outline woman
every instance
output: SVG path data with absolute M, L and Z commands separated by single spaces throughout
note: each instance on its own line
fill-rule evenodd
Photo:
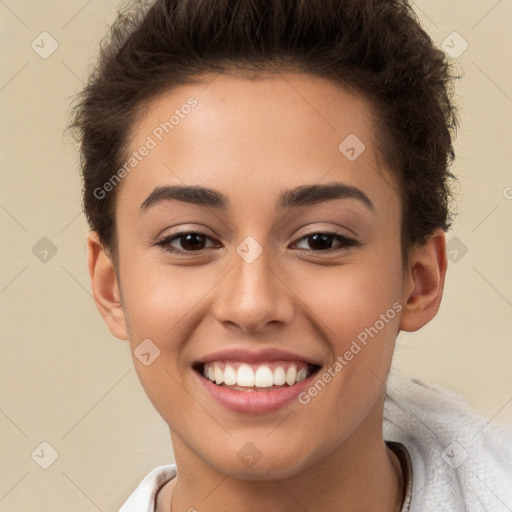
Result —
M 452 78 L 447 60 L 422 29 L 405 1 L 158 0 L 122 10 L 102 50 L 98 67 L 75 105 L 73 125 L 81 137 L 84 207 L 91 227 L 88 264 L 95 301 L 113 336 L 130 341 L 135 367 L 148 396 L 169 427 L 176 463 L 154 469 L 128 499 L 120 511 L 203 511 L 316 510 L 375 511 L 500 510 L 512 505 L 511 446 L 508 439 L 448 391 L 389 374 L 398 332 L 418 330 L 434 318 L 440 305 L 447 266 L 445 232 L 450 226 L 450 165 L 454 157 L 452 139 L 458 121 L 450 93 Z

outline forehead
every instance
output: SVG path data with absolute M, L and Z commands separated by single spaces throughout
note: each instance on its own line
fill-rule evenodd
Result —
M 253 78 L 222 74 L 208 74 L 200 76 L 200 82 L 182 85 L 155 98 L 146 105 L 142 116 L 133 127 L 130 152 L 137 152 L 144 147 L 150 148 L 135 164 L 123 180 L 118 202 L 129 203 L 138 207 L 156 186 L 163 184 L 199 185 L 224 191 L 246 203 L 248 190 L 259 206 L 272 203 L 282 190 L 300 185 L 336 181 L 360 188 L 378 203 L 391 204 L 396 201 L 396 188 L 376 149 L 375 121 L 370 103 L 361 96 L 329 80 L 309 75 L 289 73 L 280 73 Z

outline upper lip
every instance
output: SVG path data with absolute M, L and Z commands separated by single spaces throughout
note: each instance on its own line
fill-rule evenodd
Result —
M 294 361 L 303 361 L 313 365 L 321 365 L 318 359 L 303 355 L 275 348 L 266 348 L 261 350 L 255 351 L 240 347 L 232 347 L 234 348 L 225 349 L 211 353 L 196 361 L 196 364 L 203 364 L 214 361 L 223 360 L 230 360 L 251 363 L 257 363 L 283 360 Z

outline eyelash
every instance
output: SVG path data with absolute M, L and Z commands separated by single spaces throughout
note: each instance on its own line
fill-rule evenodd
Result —
M 341 247 L 322 250 L 300 249 L 298 250 L 324 254 L 328 254 L 344 252 L 348 252 L 350 248 L 360 245 L 357 241 L 335 232 L 331 232 L 317 231 L 300 238 L 299 241 L 306 239 L 318 234 L 333 238 L 343 244 Z M 208 249 L 202 249 L 195 251 L 188 251 L 172 248 L 170 244 L 174 241 L 183 238 L 188 235 L 198 235 L 211 240 L 211 237 L 199 231 L 185 231 L 170 235 L 156 242 L 154 245 L 161 247 L 164 251 L 182 256 L 190 254 L 199 253 Z

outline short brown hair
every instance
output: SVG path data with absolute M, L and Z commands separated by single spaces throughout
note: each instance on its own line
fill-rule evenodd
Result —
M 378 117 L 377 140 L 379 151 L 399 183 L 402 212 L 402 256 L 406 259 L 413 244 L 422 244 L 439 227 L 446 231 L 451 226 L 449 179 L 454 178 L 448 169 L 454 158 L 452 135 L 459 123 L 451 97 L 454 77 L 448 59 L 421 27 L 414 12 L 406 0 L 155 0 L 148 2 L 140 1 L 125 5 L 100 46 L 98 62 L 85 87 L 75 100 L 70 127 L 80 143 L 83 184 L 83 207 L 91 229 L 97 231 L 104 246 L 117 258 L 115 207 L 117 188 L 99 200 L 94 191 L 107 182 L 126 159 L 131 131 L 145 105 L 159 94 L 192 81 L 205 72 L 225 72 L 233 69 L 257 72 L 277 72 L 292 70 L 331 79 L 362 94 L 371 102 Z

